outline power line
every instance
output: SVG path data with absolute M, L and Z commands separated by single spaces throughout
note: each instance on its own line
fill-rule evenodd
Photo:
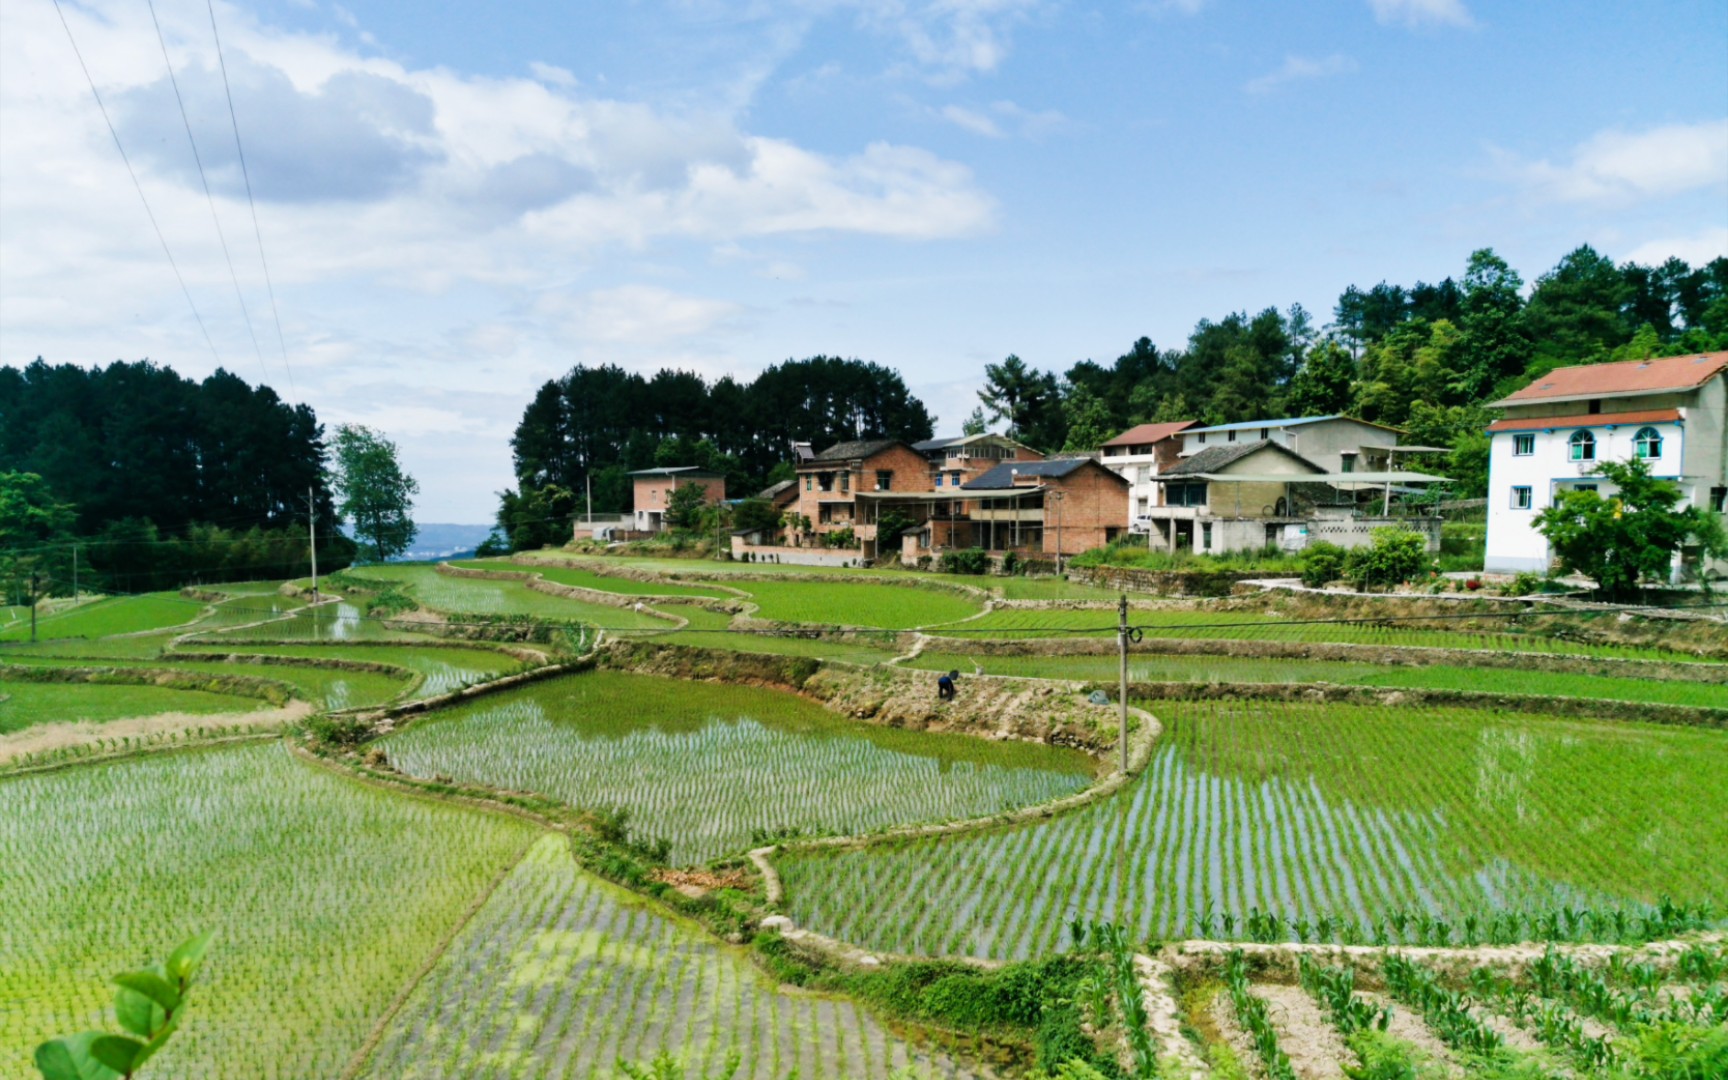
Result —
M 267 382 L 269 377 L 256 334 L 219 217 L 212 193 L 196 142 L 184 101 L 169 54 L 153 0 L 146 0 L 173 90 L 211 214 L 244 320 L 262 371 Z
M 213 0 L 207 0 L 207 5 L 240 165 L 243 177 L 257 244 L 284 366 L 293 396 L 298 397 L 283 333 L 269 269 L 241 138 L 213 4 Z
M 180 271 L 115 127 L 110 117 L 64 13 L 60 0 L 53 0 L 56 11 L 101 114 L 143 205 L 146 213 L 203 336 L 220 367 L 221 357 Z

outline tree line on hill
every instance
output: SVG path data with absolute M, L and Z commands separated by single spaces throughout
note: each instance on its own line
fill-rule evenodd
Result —
M 38 360 L 22 368 L 0 366 L 0 585 L 13 603 L 34 588 L 38 594 L 71 593 L 75 579 L 82 590 L 139 592 L 193 583 L 304 576 L 310 570 L 309 515 L 316 513 L 319 569 L 338 569 L 367 554 L 381 559 L 413 538 L 407 509 L 414 481 L 400 473 L 393 444 L 361 426 L 340 427 L 333 447 L 310 406 L 286 404 L 269 386 L 253 386 L 223 369 L 197 382 L 147 360 L 89 368 Z M 339 531 L 339 512 L 354 520 L 365 549 Z
M 962 427 L 970 435 L 1000 421 L 1008 434 L 1044 452 L 1087 451 L 1137 423 L 1192 419 L 1215 424 L 1284 416 L 1342 414 L 1401 428 L 1410 444 L 1448 447 L 1453 494 L 1476 497 L 1486 492 L 1488 404 L 1558 366 L 1728 349 L 1728 257 L 1694 268 L 1676 257 L 1656 267 L 1615 263 L 1586 244 L 1569 253 L 1526 290 L 1521 275 L 1491 249 L 1474 251 L 1458 280 L 1345 288 L 1324 327 L 1299 305 L 1200 320 L 1181 348 L 1160 349 L 1144 336 L 1108 364 L 1084 358 L 1063 371 L 1041 370 L 1013 355 L 987 366 L 979 404 Z M 517 486 L 500 494 L 499 526 L 515 550 L 563 541 L 571 517 L 583 511 L 589 483 L 596 513 L 630 510 L 629 470 L 661 465 L 697 465 L 726 474 L 729 492 L 749 492 L 791 475 L 790 444 L 797 439 L 823 447 L 847 439 L 881 437 L 915 441 L 932 435 L 931 416 L 895 371 L 873 363 L 820 356 L 773 366 L 747 384 L 727 377 L 710 384 L 693 373 L 663 370 L 648 378 L 611 367 L 575 369 L 543 385 L 523 415 L 512 442 Z

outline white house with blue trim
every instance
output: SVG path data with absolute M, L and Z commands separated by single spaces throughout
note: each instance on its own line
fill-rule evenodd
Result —
M 1614 485 L 1590 473 L 1599 461 L 1643 458 L 1655 476 L 1677 483 L 1688 505 L 1702 505 L 1722 514 L 1728 495 L 1728 378 L 1728 352 L 1559 368 L 1492 406 L 1504 410 L 1504 417 L 1491 424 L 1485 570 L 1546 572 L 1552 561 L 1547 541 L 1535 527 L 1536 516 L 1565 490 L 1592 489 L 1608 497 Z

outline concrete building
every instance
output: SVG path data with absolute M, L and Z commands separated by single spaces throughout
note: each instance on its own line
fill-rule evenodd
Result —
M 703 489 L 705 504 L 717 504 L 726 500 L 724 475 L 692 466 L 644 469 L 630 472 L 633 482 L 633 522 L 635 530 L 641 532 L 658 532 L 666 529 L 665 513 L 674 490 L 687 484 L 696 484 Z
M 1535 516 L 1566 490 L 1595 490 L 1607 497 L 1615 490 L 1611 483 L 1589 474 L 1598 462 L 1643 458 L 1655 475 L 1679 485 L 1685 505 L 1703 506 L 1723 514 L 1728 496 L 1728 377 L 1728 352 L 1559 368 L 1493 405 L 1505 414 L 1490 426 L 1488 521 L 1485 568 L 1492 571 L 1547 571 L 1552 561 L 1547 541 L 1535 527 Z M 1683 572 L 1687 558 L 1684 552 L 1675 572 Z
M 1196 426 L 1198 422 L 1189 421 L 1137 425 L 1101 445 L 1101 464 L 1122 476 L 1129 484 L 1126 516 L 1130 531 L 1150 532 L 1150 509 L 1158 503 L 1159 488 L 1155 480 L 1163 471 L 1179 462 L 1184 442 L 1177 436 L 1184 430 Z
M 1387 448 L 1396 447 L 1400 431 L 1386 426 L 1339 415 L 1259 420 L 1221 425 L 1188 427 L 1180 432 L 1183 458 L 1211 448 L 1266 440 L 1295 453 L 1329 473 L 1387 470 L 1391 466 Z
M 1292 484 L 1316 483 L 1311 478 L 1327 475 L 1324 468 L 1280 443 L 1266 439 L 1208 446 L 1164 469 L 1156 482 L 1161 491 L 1155 505 L 1148 509 L 1148 546 L 1174 552 L 1213 554 L 1273 546 L 1298 547 L 1305 518 L 1295 511 Z

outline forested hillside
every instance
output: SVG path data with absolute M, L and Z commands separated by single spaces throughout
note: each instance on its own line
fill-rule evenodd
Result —
M 0 496 L 9 503 L 6 577 L 36 571 L 57 588 L 70 585 L 73 537 L 80 537 L 82 585 L 131 592 L 193 582 L 296 575 L 307 562 L 308 494 L 315 492 L 322 565 L 334 568 L 351 560 L 354 546 L 335 527 L 335 509 L 324 481 L 326 458 L 323 429 L 309 405 L 289 406 L 270 387 L 252 385 L 223 370 L 197 383 L 148 360 L 89 368 L 38 360 L 22 369 L 0 366 Z
M 965 426 L 975 431 L 993 423 L 1042 451 L 1086 451 L 1135 423 L 1182 419 L 1221 423 L 1268 417 L 1343 413 L 1405 429 L 1408 443 L 1452 447 L 1446 467 L 1458 496 L 1480 495 L 1486 486 L 1488 403 L 1558 366 L 1728 348 L 1728 257 L 1695 268 L 1676 258 L 1656 267 L 1617 263 L 1586 245 L 1575 249 L 1527 288 L 1523 276 L 1489 248 L 1472 253 L 1458 279 L 1345 288 L 1324 325 L 1299 305 L 1201 319 L 1182 346 L 1162 349 L 1143 336 L 1112 361 L 1078 360 L 1062 371 L 1044 370 L 1015 356 L 986 366 L 980 406 Z M 695 464 L 724 471 L 734 494 L 762 486 L 787 459 L 794 438 L 822 444 L 858 437 L 926 438 L 931 432 L 931 415 L 889 367 L 818 357 L 776 365 L 747 385 L 726 377 L 711 385 L 692 373 L 663 370 L 648 378 L 614 368 L 578 369 L 544 385 L 525 413 L 513 442 L 518 489 L 503 494 L 500 520 L 517 548 L 551 542 L 582 502 L 584 481 L 591 476 L 597 511 L 629 509 L 625 471 L 657 464 Z

